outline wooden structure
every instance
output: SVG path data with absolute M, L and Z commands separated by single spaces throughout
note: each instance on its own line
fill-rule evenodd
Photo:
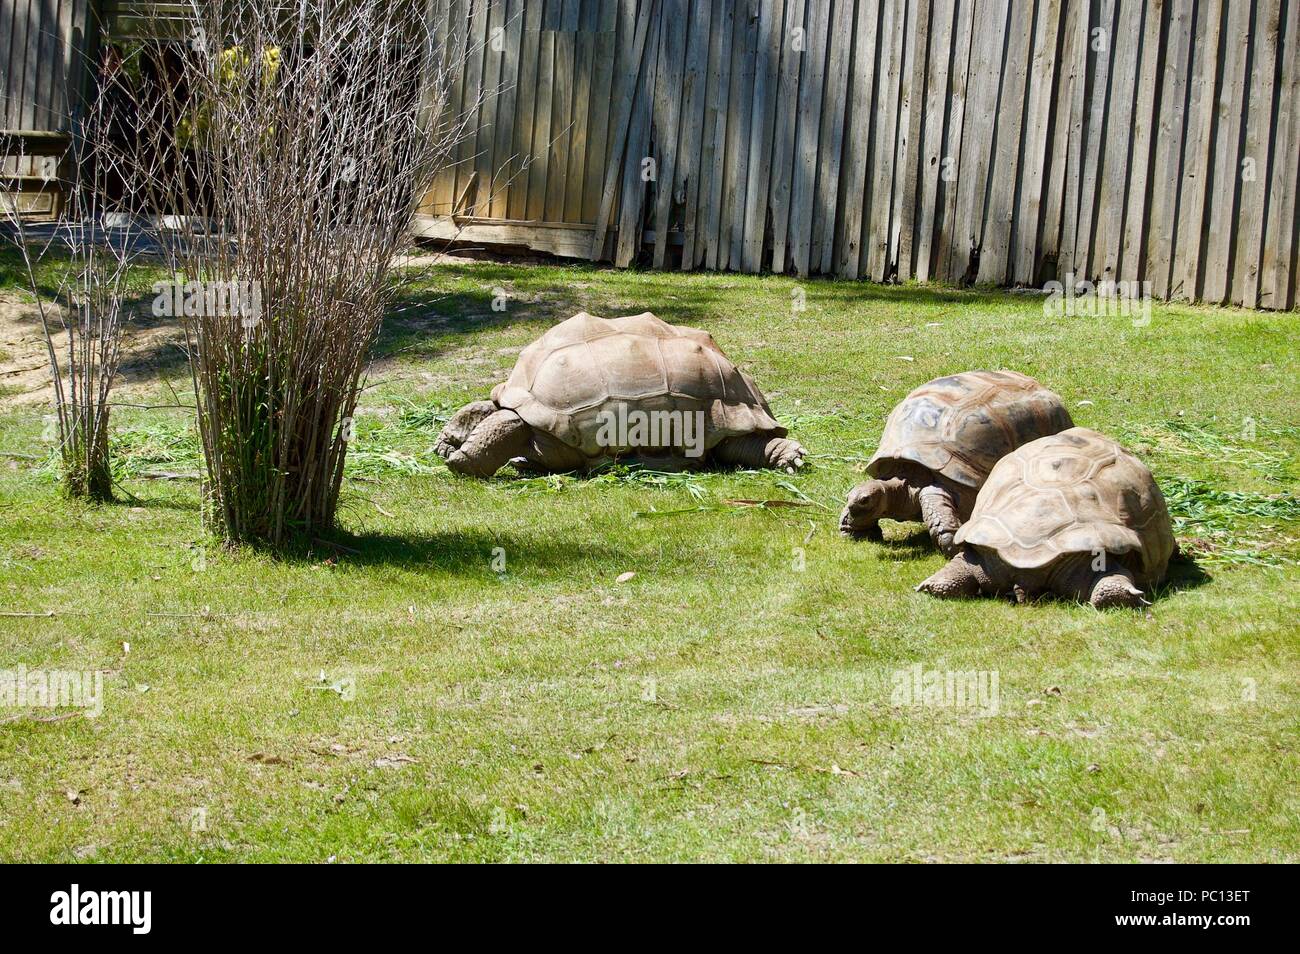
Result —
M 477 114 L 456 166 L 438 181 L 425 203 L 424 233 L 477 243 L 518 245 L 568 256 L 670 267 L 1029 285 L 1068 275 L 1095 281 L 1148 281 L 1156 297 L 1291 308 L 1297 297 L 1297 172 L 1300 165 L 1300 5 L 1296 0 L 530 0 L 433 0 L 449 37 L 468 53 L 455 104 Z
M 69 146 L 72 117 L 82 100 L 86 52 L 96 33 L 91 23 L 91 0 L 0 0 L 0 142 L 8 142 L 10 155 L 0 155 L 0 202 L 14 202 L 24 214 L 42 217 L 57 215 L 61 198 L 58 186 L 59 167 Z
M 654 267 L 824 274 L 881 281 L 926 280 L 1037 286 L 1050 279 L 1147 282 L 1154 296 L 1286 309 L 1296 305 L 1300 152 L 1300 0 L 412 0 L 426 4 L 460 70 L 452 108 L 470 113 L 470 136 L 426 197 L 416 224 L 428 236 Z M 146 0 L 4 0 L 0 7 L 0 77 L 6 129 L 65 132 L 70 69 L 92 2 L 112 37 L 185 36 L 183 3 Z

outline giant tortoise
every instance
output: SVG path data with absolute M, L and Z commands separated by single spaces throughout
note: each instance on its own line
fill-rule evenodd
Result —
M 1006 370 L 965 372 L 933 380 L 912 391 L 889 415 L 879 447 L 866 467 L 873 478 L 850 491 L 840 524 L 841 532 L 855 538 L 881 539 L 879 519 L 923 520 L 939 549 L 949 557 L 955 552 L 953 536 L 974 507 L 976 495 L 998 460 L 1026 442 L 1067 429 L 1074 423 L 1060 397 L 1026 375 Z
M 1149 469 L 1114 440 L 1089 429 L 1077 427 L 1027 443 L 997 463 L 980 492 L 970 519 L 954 537 L 960 551 L 942 569 L 917 586 L 917 590 L 945 598 L 1014 593 L 1018 602 L 1047 593 L 1087 602 L 1098 608 L 1143 605 L 1146 595 L 1162 581 L 1176 547 L 1166 503 Z
M 756 468 L 767 467 L 792 472 L 803 464 L 803 449 L 772 416 L 767 401 L 751 378 L 730 361 L 706 331 L 669 325 L 650 313 L 606 320 L 583 312 L 555 326 L 523 350 L 508 380 L 493 389 L 491 401 L 475 401 L 454 414 L 441 433 L 434 448 L 456 473 L 488 478 L 510 460 L 540 471 L 589 470 L 614 460 L 632 460 L 665 469 L 686 469 L 710 462 Z

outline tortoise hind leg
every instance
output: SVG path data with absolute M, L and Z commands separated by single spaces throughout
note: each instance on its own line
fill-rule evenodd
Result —
M 460 447 L 452 452 L 447 459 L 448 468 L 459 474 L 486 478 L 492 476 L 512 458 L 523 456 L 530 450 L 532 428 L 513 411 L 497 410 L 482 420 Z
M 713 448 L 712 455 L 720 462 L 753 469 L 769 468 L 795 473 L 796 469 L 803 466 L 804 448 L 796 441 L 782 437 L 775 437 L 769 432 L 729 437 Z
M 462 446 L 476 427 L 485 419 L 498 410 L 497 404 L 489 400 L 471 402 L 459 410 L 448 421 L 439 435 L 434 445 L 434 452 L 444 459 L 450 457 L 453 452 Z

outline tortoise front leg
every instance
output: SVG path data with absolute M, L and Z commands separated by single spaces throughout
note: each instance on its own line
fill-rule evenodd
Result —
M 940 598 L 950 599 L 954 598 L 973 597 L 990 588 L 990 580 L 982 565 L 965 549 L 961 549 L 947 564 L 934 574 L 916 586 L 915 590 Z
M 723 463 L 754 469 L 767 468 L 781 470 L 792 474 L 803 465 L 804 450 L 798 442 L 784 437 L 773 437 L 770 432 L 731 437 L 724 440 L 714 447 L 712 453 L 715 459 Z
M 1122 566 L 1114 570 L 1098 572 L 1092 585 L 1089 600 L 1096 609 L 1106 609 L 1118 607 L 1135 608 L 1151 604 L 1145 598 L 1142 590 L 1137 587 L 1132 573 Z
M 926 524 L 930 534 L 939 550 L 946 556 L 953 556 L 956 552 L 954 537 L 962 522 L 955 502 L 950 492 L 939 484 L 931 484 L 920 491 L 919 500 L 922 519 Z
M 498 410 L 488 416 L 475 427 L 467 440 L 447 457 L 448 467 L 458 474 L 488 478 L 513 458 L 523 456 L 530 450 L 532 429 L 514 411 Z
M 497 411 L 498 407 L 492 400 L 470 402 L 452 416 L 442 430 L 434 445 L 434 452 L 444 459 L 449 458 L 453 452 L 462 446 L 476 427 L 486 418 Z
M 1134 608 L 1149 604 L 1142 591 L 1136 586 L 1133 574 L 1109 553 L 1105 555 L 1100 569 L 1093 569 L 1095 559 L 1091 553 L 1081 553 L 1065 558 L 1048 583 L 1050 587 L 1057 595 L 1067 599 L 1090 603 L 1098 609 L 1121 607 Z

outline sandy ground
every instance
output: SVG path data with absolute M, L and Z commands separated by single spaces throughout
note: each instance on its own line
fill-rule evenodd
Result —
M 0 411 L 29 406 L 50 404 L 52 389 L 47 351 L 37 306 L 29 297 L 10 292 L 0 292 Z M 146 310 L 132 316 L 128 333 L 123 335 L 123 352 L 117 386 L 117 400 L 126 400 L 164 377 L 173 381 L 187 377 L 183 347 L 184 335 L 178 320 L 156 317 Z M 67 345 L 67 334 L 60 332 L 54 337 L 56 352 L 62 359 Z M 59 311 L 55 309 L 46 312 L 53 325 L 60 326 Z
M 0 291 L 0 412 L 17 408 L 50 404 L 52 396 L 48 359 L 37 306 L 30 296 L 10 291 Z M 146 308 L 133 315 L 123 339 L 123 355 L 117 385 L 116 401 L 126 401 L 164 378 L 173 382 L 178 390 L 187 386 L 188 373 L 185 360 L 183 330 L 178 319 L 155 316 Z M 408 268 L 425 268 L 438 265 L 472 263 L 481 256 L 432 253 L 396 257 L 394 264 Z M 56 350 L 61 357 L 67 342 L 66 334 L 55 335 Z M 49 312 L 55 324 L 59 324 L 57 312 Z

